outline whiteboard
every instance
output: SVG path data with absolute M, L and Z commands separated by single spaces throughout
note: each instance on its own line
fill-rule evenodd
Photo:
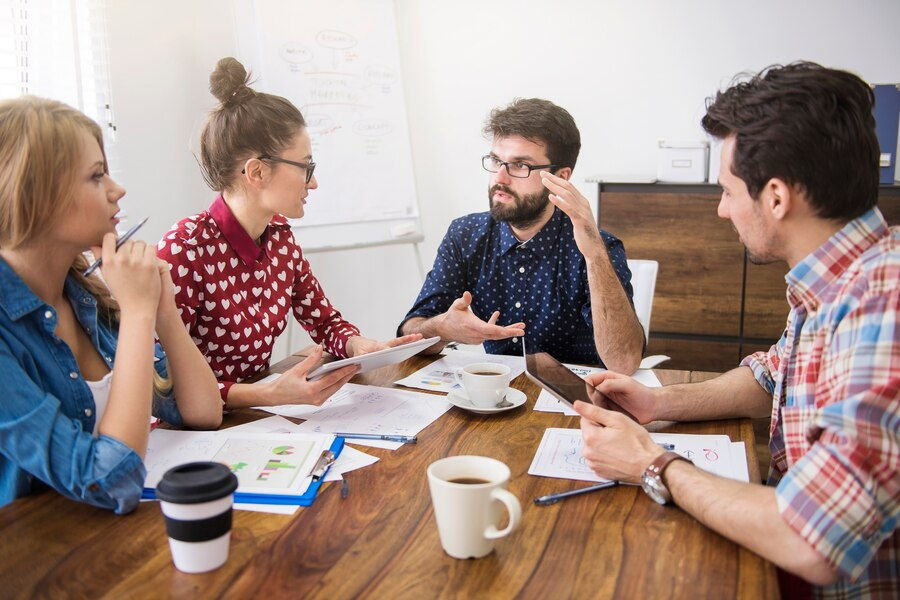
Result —
M 303 219 L 291 220 L 295 235 L 305 252 L 417 241 L 422 240 L 403 90 L 393 0 L 234 0 L 238 57 L 254 78 L 253 88 L 287 98 L 303 112 L 311 139 L 319 188 L 310 192 Z

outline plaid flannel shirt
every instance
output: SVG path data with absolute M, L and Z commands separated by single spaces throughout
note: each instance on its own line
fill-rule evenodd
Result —
M 861 597 L 896 598 L 900 587 L 900 545 L 896 531 L 900 514 L 900 228 L 889 229 L 877 207 L 849 223 L 787 274 L 788 298 L 791 309 L 783 337 L 768 351 L 747 356 L 741 364 L 750 367 L 759 383 L 773 395 L 770 447 L 773 460 L 768 483 L 775 486 L 779 510 L 784 520 L 837 570 L 843 579 L 832 586 L 812 588 L 815 598 Z

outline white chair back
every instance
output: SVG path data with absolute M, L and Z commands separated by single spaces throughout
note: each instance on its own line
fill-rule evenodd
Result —
M 645 339 L 649 340 L 650 323 L 658 269 L 658 262 L 653 260 L 634 260 L 628 259 L 627 263 L 632 275 L 631 281 L 634 293 L 633 298 L 636 314 L 645 334 Z

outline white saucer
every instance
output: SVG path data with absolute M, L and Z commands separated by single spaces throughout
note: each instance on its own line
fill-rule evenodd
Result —
M 459 389 L 452 390 L 447 396 L 447 400 L 456 407 L 476 413 L 481 414 L 491 414 L 503 412 L 514 409 L 524 404 L 527 399 L 526 395 L 521 391 L 510 387 L 511 388 L 507 388 L 505 399 L 511 403 L 511 406 L 483 408 L 474 406 L 465 394 L 463 390 Z

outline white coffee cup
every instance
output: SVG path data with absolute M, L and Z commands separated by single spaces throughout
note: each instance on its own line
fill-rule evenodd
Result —
M 510 381 L 511 370 L 508 366 L 498 363 L 483 362 L 469 364 L 455 371 L 455 377 L 473 406 L 480 408 L 491 408 L 497 406 L 505 397 Z
M 229 552 L 233 504 L 233 493 L 237 486 L 237 480 L 233 473 L 224 465 L 212 462 L 196 462 L 177 466 L 167 471 L 157 486 L 156 492 L 165 520 L 173 562 L 178 570 L 188 573 L 200 573 L 214 570 L 226 562 Z
M 445 552 L 452 557 L 462 559 L 483 557 L 492 551 L 496 540 L 512 533 L 521 522 L 521 507 L 517 498 L 506 489 L 510 476 L 510 470 L 503 462 L 488 457 L 462 455 L 444 458 L 433 463 L 426 469 L 434 511 L 442 546 Z M 508 514 L 508 523 L 504 529 L 498 530 L 504 505 Z

